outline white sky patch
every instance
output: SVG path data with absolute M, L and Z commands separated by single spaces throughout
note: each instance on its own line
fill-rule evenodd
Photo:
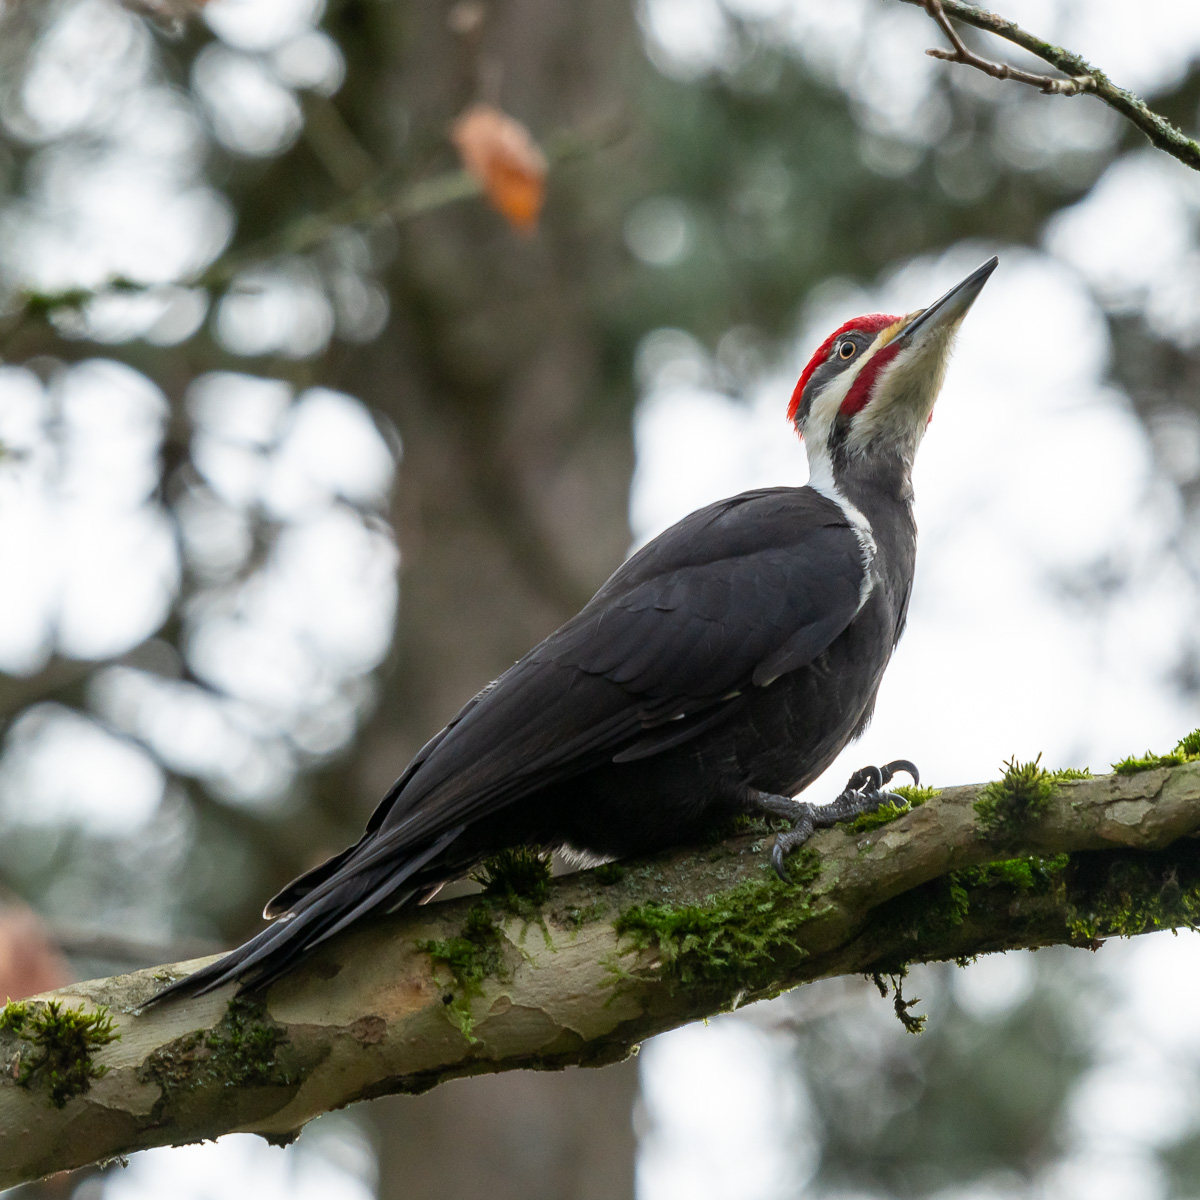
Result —
M 152 816 L 163 795 L 164 782 L 161 770 L 141 748 L 116 737 L 76 711 L 56 704 L 40 704 L 22 713 L 5 737 L 3 763 L 0 772 L 0 803 L 7 821 L 14 824 L 80 825 L 97 834 L 120 835 L 135 830 Z
M 1167 746 L 1200 721 L 1200 712 L 1184 711 L 1164 681 L 1194 599 L 1190 583 L 1165 552 L 1176 514 L 1170 493 L 1155 480 L 1147 436 L 1120 399 L 1099 383 L 1106 347 L 1102 318 L 1070 272 L 1027 252 L 1001 252 L 1001 265 L 964 323 L 932 425 L 917 458 L 918 569 L 907 632 L 884 681 L 873 725 L 811 789 L 817 799 L 830 799 L 857 765 L 904 756 L 919 763 L 933 784 L 990 778 L 1006 757 L 1044 752 L 1050 765 L 1106 765 L 1142 743 Z M 778 377 L 744 405 L 693 385 L 670 385 L 648 394 L 637 421 L 638 465 L 630 512 L 639 542 L 696 506 L 746 488 L 803 480 L 805 458 L 784 417 L 791 382 Z M 854 308 L 823 313 L 823 324 L 805 331 L 808 347 L 854 311 L 907 311 L 930 301 L 987 255 L 966 247 L 936 263 L 920 262 L 901 272 L 879 295 L 852 298 Z M 1108 558 L 1131 569 L 1134 584 L 1106 611 L 1081 610 L 1047 596 L 1047 583 Z
M 165 616 L 178 584 L 178 564 L 170 525 L 150 494 L 157 480 L 154 467 L 166 406 L 161 394 L 143 376 L 121 365 L 94 359 L 63 371 L 48 390 L 29 372 L 11 369 L 0 372 L 0 410 L 14 414 L 12 442 L 0 421 L 0 436 L 9 446 L 9 454 L 0 464 L 0 549 L 5 561 L 5 586 L 0 592 L 0 668 L 17 673 L 35 671 L 53 650 L 78 658 L 102 658 L 121 653 L 147 637 Z
M 194 89 L 205 106 L 214 131 L 221 142 L 234 152 L 253 157 L 276 155 L 292 144 L 300 132 L 303 122 L 300 106 L 292 92 L 278 82 L 274 74 L 261 59 L 213 42 L 202 50 L 193 64 L 192 80 Z
M 956 972 L 953 978 L 953 988 L 956 1001 L 975 1018 L 985 1020 L 1003 1015 L 1021 1003 L 1030 993 L 1033 983 L 1033 969 L 1030 957 L 1022 953 L 1002 953 L 982 957 Z
M 312 90 L 322 95 L 329 96 L 337 92 L 345 78 L 346 64 L 340 47 L 333 38 L 319 30 L 308 30 L 278 46 L 271 55 L 272 69 L 277 79 L 289 87 Z
M 655 65 L 667 75 L 684 80 L 695 79 L 726 61 L 730 48 L 730 39 L 725 17 L 717 0 L 645 0 L 636 7 L 645 40 L 646 49 Z
M 797 1195 L 817 1166 L 817 1145 L 805 1122 L 812 1119 L 802 1085 L 791 1067 L 785 1044 L 743 1021 L 718 1019 L 708 1024 L 694 1024 L 648 1042 L 641 1055 L 645 1128 L 637 1170 L 637 1195 L 662 1200 L 768 1200 Z M 730 1145 L 739 1147 L 735 1157 L 727 1152 Z
M 264 51 L 271 50 L 305 34 L 321 20 L 325 6 L 322 0 L 213 0 L 203 8 L 203 18 L 221 39 L 231 45 L 247 51 Z
M 307 1128 L 299 1141 L 281 1151 L 252 1134 L 233 1134 L 207 1144 L 149 1150 L 131 1157 L 128 1168 L 110 1172 L 103 1178 L 105 1200 L 236 1200 L 374 1200 L 374 1159 L 364 1139 L 349 1119 L 332 1115 Z
M 1113 309 L 1143 309 L 1153 330 L 1184 345 L 1200 344 L 1200 248 L 1195 233 L 1200 216 L 1200 180 L 1194 172 L 1162 154 L 1148 149 L 1132 153 L 1114 162 L 1084 200 L 1057 215 L 1047 228 L 1045 242 L 1048 250 L 1073 266 Z M 1111 230 L 1119 225 L 1124 235 L 1112 238 Z
M 326 388 L 312 388 L 302 393 L 292 409 L 270 472 L 264 484 L 264 502 L 276 515 L 293 518 L 327 506 L 334 498 L 343 497 L 355 503 L 379 505 L 386 496 L 393 480 L 394 463 L 392 454 L 366 408 L 355 398 Z
M 110 116 L 129 90 L 144 78 L 151 60 L 152 38 L 145 24 L 130 11 L 108 0 L 84 0 L 66 9 L 36 45 L 20 91 L 21 109 L 7 115 L 30 140 L 49 139 L 93 128 Z
M 1155 476 L 1149 438 L 1122 399 L 1100 383 L 1108 351 L 1102 316 L 1074 271 L 1044 256 L 1000 248 L 1000 266 L 966 319 L 914 475 L 919 538 L 917 573 L 907 631 L 883 682 L 873 725 L 808 791 L 818 802 L 831 799 L 856 767 L 908 756 L 934 785 L 994 778 L 1009 755 L 1105 770 L 1114 759 L 1149 746 L 1166 749 L 1200 721 L 1200 713 L 1173 693 L 1166 676 L 1195 606 L 1195 587 L 1168 550 L 1180 518 L 1173 491 Z M 803 482 L 804 454 L 784 416 L 796 372 L 829 329 L 861 311 L 903 312 L 927 304 L 985 259 L 993 248 L 971 247 L 909 265 L 875 293 L 832 287 L 814 299 L 790 373 L 762 381 L 743 403 L 712 390 L 714 371 L 698 344 L 676 331 L 651 343 L 641 360 L 644 396 L 635 427 L 638 456 L 630 513 L 639 542 L 699 505 L 749 487 Z M 791 1131 L 774 1124 L 775 1145 L 748 1155 L 741 1137 L 710 1117 L 731 1090 L 752 1110 L 777 1094 L 776 1066 L 769 1053 L 747 1054 L 732 1063 L 719 1047 L 687 1029 L 656 1040 L 643 1057 L 643 1081 L 671 1135 L 645 1138 L 639 1168 L 640 1200 L 795 1194 L 763 1183 L 760 1162 L 792 1151 Z M 1111 1116 L 1042 1182 L 1053 1200 L 1156 1198 L 1158 1183 L 1142 1133 L 1153 1121 L 1120 1123 L 1135 1105 L 1154 1113 L 1177 1098 L 1200 1056 L 1166 1076 L 1159 1092 L 1146 1057 L 1115 1051 L 1112 1065 L 1081 1092 L 1077 1129 L 1089 1127 L 1085 1116 L 1106 1105 Z M 1018 954 L 977 964 L 955 984 L 963 1004 L 980 1016 L 1009 1009 L 1029 987 L 1029 971 Z M 1156 1063 L 1171 1058 L 1180 1040 L 1170 1031 L 1192 1019 L 1192 992 L 1183 984 L 1138 989 L 1139 1013 L 1121 1026 L 1150 1030 Z M 1129 571 L 1131 585 L 1105 603 L 1089 606 L 1062 598 L 1052 584 L 1105 559 Z M 1145 953 L 1171 960 L 1160 971 L 1194 973 L 1200 941 L 1149 944 Z M 1139 973 L 1106 953 L 1095 961 L 1120 976 Z M 1097 1138 L 1108 1138 L 1101 1168 L 1096 1166 Z
M 230 695 L 285 713 L 321 698 L 343 674 L 362 674 L 377 666 L 389 643 L 395 603 L 395 553 L 390 538 L 365 527 L 356 516 L 335 509 L 320 519 L 285 529 L 273 550 L 269 568 L 233 593 L 214 595 L 188 647 L 188 657 L 199 676 Z
M 1120 0 L 1056 0 L 1057 19 L 1048 24 L 1046 0 L 1019 0 L 1005 9 L 1005 16 L 1053 41 L 1069 43 L 1071 49 L 1104 70 L 1118 86 L 1150 95 L 1178 84 L 1188 69 L 1200 47 L 1200 7 L 1188 0 L 1144 0 L 1136 5 Z
M 294 358 L 310 357 L 323 351 L 333 332 L 335 319 L 333 309 L 319 276 L 311 264 L 303 260 L 244 271 L 218 305 L 216 328 L 219 339 L 234 354 L 253 356 L 279 352 Z

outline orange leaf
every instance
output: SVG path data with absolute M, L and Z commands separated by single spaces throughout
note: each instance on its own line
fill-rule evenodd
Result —
M 466 169 L 481 182 L 491 204 L 518 230 L 529 235 L 536 229 L 545 194 L 546 159 L 525 126 L 491 105 L 477 104 L 464 111 L 451 127 L 451 138 Z
M 0 998 L 8 997 L 16 999 L 61 987 L 73 979 L 70 967 L 42 924 L 32 911 L 22 906 L 14 905 L 0 908 Z

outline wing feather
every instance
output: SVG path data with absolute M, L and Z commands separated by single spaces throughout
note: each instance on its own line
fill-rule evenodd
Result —
M 403 776 L 370 834 L 340 869 L 366 868 L 574 774 L 611 760 L 627 761 L 659 753 L 716 724 L 736 703 L 730 697 L 747 687 L 763 685 L 810 662 L 842 632 L 856 611 L 865 571 L 860 544 L 838 506 L 808 489 L 775 489 L 744 494 L 691 515 L 633 556 L 603 587 L 585 609 L 486 689 L 422 752 L 422 762 Z

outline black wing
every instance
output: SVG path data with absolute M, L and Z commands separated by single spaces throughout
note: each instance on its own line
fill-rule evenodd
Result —
M 646 545 L 617 570 L 585 608 L 474 698 L 415 758 L 375 811 L 360 842 L 289 885 L 268 907 L 267 915 L 296 914 L 179 986 L 210 989 L 255 967 L 261 981 L 276 975 L 300 953 L 373 908 L 394 906 L 417 890 L 408 880 L 447 848 L 471 822 L 563 779 L 608 761 L 646 757 L 687 740 L 722 718 L 742 690 L 763 685 L 812 661 L 844 630 L 860 607 L 866 576 L 863 549 L 839 506 L 809 488 L 755 490 L 696 511 Z
M 865 579 L 864 551 L 839 506 L 807 488 L 751 491 L 695 512 L 651 542 L 621 567 L 578 615 L 535 648 L 467 706 L 397 782 L 372 819 L 372 845 L 359 848 L 365 863 L 417 844 L 563 778 L 645 743 L 649 731 L 715 707 L 746 687 L 763 685 L 810 662 L 843 631 L 858 609 Z M 676 745 L 681 739 L 673 727 L 663 735 Z

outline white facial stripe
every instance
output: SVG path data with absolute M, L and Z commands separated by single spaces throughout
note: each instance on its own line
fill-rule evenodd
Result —
M 830 436 L 842 404 L 857 375 L 857 370 L 850 370 L 839 375 L 814 398 L 804 425 L 804 442 L 810 467 L 810 485 L 826 495 L 825 487 L 833 488 L 832 461 L 829 452 Z
M 810 485 L 823 494 L 830 495 L 833 488 L 832 462 L 828 450 L 830 435 L 843 403 L 859 374 L 886 342 L 882 343 L 878 335 L 855 365 L 836 376 L 813 400 L 804 423 L 804 437 L 810 469 Z M 837 354 L 836 344 L 832 354 Z
M 860 362 L 857 370 L 847 371 L 835 378 L 813 401 L 804 426 L 804 440 L 810 471 L 809 486 L 839 506 L 855 534 L 863 553 L 864 580 L 860 592 L 858 610 L 863 607 L 874 585 L 872 566 L 877 550 L 871 527 L 864 514 L 844 496 L 835 484 L 829 446 L 830 436 L 842 404 L 861 368 L 869 360 L 870 351 Z

